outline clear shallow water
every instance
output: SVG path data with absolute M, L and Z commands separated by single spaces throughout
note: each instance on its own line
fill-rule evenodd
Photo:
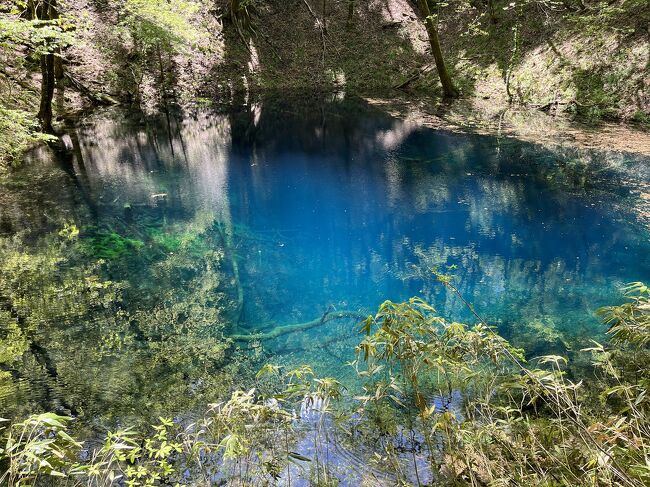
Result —
M 579 346 L 604 332 L 593 311 L 620 300 L 619 287 L 628 281 L 650 280 L 650 244 L 646 200 L 640 198 L 650 182 L 650 160 L 630 156 L 550 150 L 514 140 L 433 131 L 390 118 L 358 100 L 267 99 L 218 114 L 206 110 L 192 115 L 145 119 L 116 111 L 93 116 L 72 132 L 73 154 L 53 158 L 37 151 L 15 180 L 2 186 L 6 196 L 0 201 L 4 238 L 28 228 L 33 235 L 57 228 L 55 221 L 73 221 L 81 230 L 81 241 L 103 228 L 143 243 L 129 247 L 129 254 L 142 254 L 154 243 L 166 238 L 164 252 L 171 266 L 180 242 L 201 242 L 183 257 L 195 261 L 196 268 L 184 261 L 183 273 L 195 275 L 206 270 L 198 265 L 213 249 L 221 252 L 223 278 L 209 291 L 222 297 L 213 306 L 234 302 L 220 317 L 227 321 L 220 333 L 270 331 L 276 326 L 318 319 L 327 309 L 374 311 L 384 299 L 399 301 L 418 294 L 434 304 L 442 316 L 471 323 L 471 315 L 430 276 L 429 268 L 455 266 L 456 284 L 465 297 L 507 337 L 536 355 Z M 111 325 L 89 313 L 71 323 L 64 340 L 49 330 L 39 330 L 41 344 L 54 342 L 52 357 L 59 365 L 57 376 L 34 381 L 22 389 L 23 399 L 51 388 L 96 416 L 125 402 L 137 416 L 137 400 L 167 388 L 172 375 L 176 394 L 190 394 L 213 373 L 204 362 L 213 360 L 190 348 L 191 362 L 159 365 L 146 340 L 136 333 L 124 350 L 86 365 L 88 343 L 111 335 Z M 339 321 L 263 343 L 254 355 L 279 363 L 312 363 L 319 374 L 350 378 L 352 370 L 343 363 L 351 358 L 356 341 L 352 321 Z M 160 257 L 128 261 L 122 266 L 108 258 L 110 278 L 129 282 L 130 293 L 147 296 L 147 303 L 165 308 L 172 296 L 194 295 L 184 280 L 159 279 Z M 138 370 L 138 385 L 117 383 L 110 375 Z M 33 176 L 45 166 L 48 177 Z M 65 372 L 76 368 L 82 377 Z

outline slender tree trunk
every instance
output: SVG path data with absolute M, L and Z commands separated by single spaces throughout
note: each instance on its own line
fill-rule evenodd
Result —
M 38 117 L 41 123 L 41 127 L 44 132 L 52 134 L 54 132 L 52 124 L 53 113 L 52 108 L 52 103 L 54 91 L 55 78 L 54 75 L 54 55 L 50 53 L 41 56 L 41 74 L 42 74 L 40 107 Z
M 455 87 L 450 76 L 445 64 L 440 44 L 436 25 L 431 12 L 431 8 L 432 0 L 418 0 L 418 2 L 428 35 L 432 51 L 437 69 L 443 92 L 444 98 L 454 98 L 459 96 L 459 92 Z
M 495 25 L 499 22 L 496 16 L 494 1 L 496 0 L 487 0 L 487 4 L 488 16 L 492 24 Z
M 512 103 L 514 98 L 511 90 L 511 86 L 512 72 L 518 52 L 519 42 L 519 32 L 518 25 L 515 25 L 513 32 L 513 45 L 510 58 L 508 63 L 505 80 L 506 90 L 507 96 L 508 94 L 509 103 Z
M 41 80 L 41 93 L 38 117 L 40 121 L 42 130 L 46 133 L 54 133 L 52 125 L 53 112 L 52 111 L 52 102 L 54 93 L 55 79 L 55 68 L 54 55 L 51 53 L 41 54 L 40 62 L 42 79 Z M 51 20 L 51 16 L 52 6 L 49 0 L 43 0 L 42 4 L 37 10 L 39 20 Z
M 348 4 L 347 23 L 348 27 L 349 27 L 353 24 L 355 11 L 355 0 L 348 0 Z
M 54 58 L 54 74 L 57 84 L 62 84 L 64 77 L 64 70 L 62 60 L 60 53 L 60 49 L 57 49 L 57 54 Z
M 62 86 L 64 78 L 64 71 L 60 48 L 57 48 L 55 53 L 54 60 L 54 75 L 56 82 L 57 86 Z M 50 19 L 54 20 L 59 18 L 59 13 L 57 4 L 55 0 L 50 0 Z

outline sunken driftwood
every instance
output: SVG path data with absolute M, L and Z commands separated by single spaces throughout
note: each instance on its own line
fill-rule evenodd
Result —
M 303 331 L 322 325 L 330 321 L 339 319 L 352 318 L 362 321 L 368 317 L 357 311 L 345 311 L 328 311 L 321 317 L 311 321 L 300 323 L 284 325 L 277 327 L 266 333 L 257 333 L 246 335 L 233 335 L 229 336 L 235 341 L 241 341 L 246 342 L 270 340 L 286 334 Z

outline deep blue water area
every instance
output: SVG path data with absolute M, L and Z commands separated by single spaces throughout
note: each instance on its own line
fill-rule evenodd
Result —
M 386 299 L 398 301 L 419 295 L 432 303 L 444 318 L 474 323 L 472 314 L 433 277 L 432 269 L 453 273 L 459 291 L 491 325 L 533 355 L 582 346 L 590 339 L 602 339 L 604 328 L 595 315 L 596 308 L 621 301 L 620 287 L 629 281 L 650 281 L 650 244 L 646 190 L 650 179 L 650 161 L 640 156 L 545 147 L 512 139 L 438 131 L 397 120 L 355 98 L 326 100 L 319 98 L 264 99 L 220 112 L 204 109 L 191 114 L 145 117 L 113 110 L 93 115 L 73 130 L 74 152 L 49 162 L 57 167 L 67 167 L 68 182 L 42 204 L 64 209 L 77 226 L 114 227 L 116 221 L 129 224 L 135 239 L 145 227 L 182 235 L 200 226 L 209 234 L 225 233 L 229 242 L 224 259 L 230 285 L 229 297 L 235 301 L 238 280 L 243 307 L 233 327 L 240 333 L 268 331 L 277 326 L 314 320 L 330 309 L 372 312 Z M 342 363 L 352 358 L 355 341 L 353 322 L 334 322 L 264 343 L 264 353 L 279 363 L 312 363 L 320 373 L 345 376 L 353 371 Z M 120 276 L 155 295 L 157 283 L 146 279 L 141 265 Z M 11 217 L 6 225 L 16 231 L 35 223 Z M 33 154 L 27 165 L 45 164 L 43 153 Z

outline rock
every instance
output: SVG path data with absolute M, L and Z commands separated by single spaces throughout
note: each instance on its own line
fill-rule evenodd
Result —
M 400 21 L 390 21 L 392 22 L 387 22 L 381 25 L 382 29 L 386 29 L 399 28 L 402 24 L 402 22 Z

